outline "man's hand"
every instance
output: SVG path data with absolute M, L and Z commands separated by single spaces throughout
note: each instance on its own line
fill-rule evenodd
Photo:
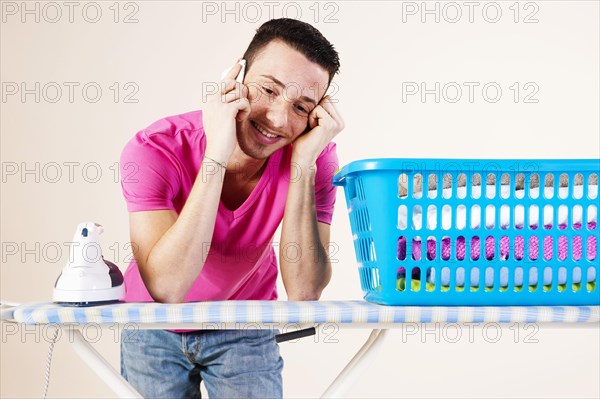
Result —
M 208 98 L 203 110 L 203 122 L 207 143 L 207 147 L 206 154 L 211 157 L 220 162 L 227 162 L 229 158 L 235 149 L 237 141 L 236 134 L 236 121 L 240 122 L 247 118 L 251 111 L 250 103 L 247 98 L 248 92 L 248 88 L 235 80 L 242 67 L 236 62 L 235 66 L 231 68 L 220 84 L 220 92 L 213 95 Z
M 292 159 L 303 165 L 310 166 L 314 165 L 319 155 L 333 138 L 344 129 L 345 124 L 333 102 L 331 102 L 329 96 L 325 96 L 309 115 L 308 122 L 311 129 L 310 131 L 298 137 L 293 144 L 293 155 Z

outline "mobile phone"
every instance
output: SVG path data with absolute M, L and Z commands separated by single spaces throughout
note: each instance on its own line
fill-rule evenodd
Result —
M 245 75 L 246 63 L 246 61 L 247 60 L 243 59 L 239 61 L 239 63 L 242 67 L 236 79 L 237 82 L 242 83 Z M 221 81 L 225 76 L 231 69 L 232 68 L 227 68 L 229 69 L 224 70 L 221 75 Z

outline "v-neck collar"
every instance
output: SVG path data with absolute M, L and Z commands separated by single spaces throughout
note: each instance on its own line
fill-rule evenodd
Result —
M 277 159 L 281 158 L 282 149 L 268 157 L 267 164 L 258 182 L 246 200 L 236 209 L 232 211 L 226 207 L 220 198 L 218 210 L 231 221 L 240 217 L 245 214 L 252 205 L 263 190 L 266 185 L 270 182 L 272 175 L 273 164 Z

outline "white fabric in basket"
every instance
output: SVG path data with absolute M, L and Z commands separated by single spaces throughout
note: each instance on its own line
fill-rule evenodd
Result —
M 436 221 L 434 209 L 427 209 L 427 229 L 432 230 L 436 227 L 447 229 L 451 228 L 451 210 L 449 206 L 441 209 L 442 215 L 442 226 L 436 226 Z M 470 207 L 458 207 L 457 212 L 456 228 L 464 230 L 466 222 L 466 212 L 470 212 Z M 407 207 L 400 207 L 398 213 L 398 228 L 402 230 L 407 229 Z M 422 212 L 418 208 L 413 211 L 411 229 L 422 229 Z M 525 225 L 524 216 L 524 207 L 517 207 L 515 211 L 515 224 L 521 226 Z M 568 224 L 568 211 L 566 207 L 558 208 L 558 224 Z M 587 211 L 581 207 L 573 208 L 572 223 L 582 223 L 582 213 Z M 494 208 L 485 208 L 485 219 L 487 228 L 491 228 L 494 220 Z M 501 212 L 500 226 L 509 227 L 511 208 L 508 212 Z M 479 228 L 481 221 L 481 210 L 472 215 L 472 228 Z M 597 207 L 591 207 L 588 222 L 597 222 Z M 539 211 L 530 216 L 530 225 L 539 225 Z M 588 191 L 590 197 L 597 197 L 598 185 L 590 185 Z M 552 209 L 543 207 L 544 215 L 544 220 L 552 220 Z M 491 185 L 486 188 L 488 197 L 494 197 L 496 189 Z M 458 187 L 457 197 L 465 197 L 467 187 Z M 575 186 L 573 196 L 582 197 L 582 186 Z M 472 191 L 475 198 L 481 195 L 481 186 L 474 186 Z M 502 197 L 508 197 L 510 186 L 501 186 Z M 558 194 L 561 198 L 567 196 L 568 187 L 561 187 Z M 443 189 L 443 196 L 448 198 L 451 194 L 451 188 Z M 534 188 L 530 190 L 531 196 L 537 196 L 540 188 Z M 545 187 L 545 197 L 552 195 L 552 188 Z M 434 190 L 430 192 L 430 197 L 434 195 Z

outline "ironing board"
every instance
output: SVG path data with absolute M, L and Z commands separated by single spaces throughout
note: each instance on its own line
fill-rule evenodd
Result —
M 62 328 L 75 328 L 72 343 L 76 351 L 82 358 L 121 398 L 141 398 L 140 394 L 87 342 L 79 329 L 90 322 L 102 327 L 134 325 L 140 329 L 167 329 L 172 330 L 266 328 L 288 329 L 293 326 L 299 329 L 327 323 L 334 323 L 341 328 L 367 328 L 373 330 L 365 343 L 325 391 L 321 397 L 341 397 L 379 348 L 388 329 L 400 328 L 407 323 L 536 323 L 554 326 L 600 327 L 600 306 L 480 307 L 424 307 L 382 306 L 363 301 L 215 301 L 177 304 L 143 303 L 123 303 L 91 307 L 67 307 L 50 303 L 29 303 L 2 310 L 1 316 L 3 320 L 19 323 L 47 325 L 54 324 Z

